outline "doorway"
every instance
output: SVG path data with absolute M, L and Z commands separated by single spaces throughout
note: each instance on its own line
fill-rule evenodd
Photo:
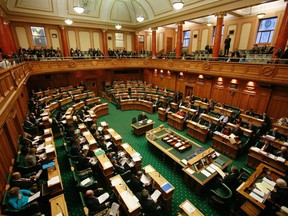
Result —
M 193 89 L 193 87 L 191 86 L 185 86 L 185 97 L 188 96 L 190 96 L 194 94 Z
M 89 80 L 85 80 L 85 85 L 87 89 L 88 90 L 89 90 L 95 93 L 96 96 L 101 95 L 101 92 L 98 92 L 97 83 L 97 79 L 87 79 Z

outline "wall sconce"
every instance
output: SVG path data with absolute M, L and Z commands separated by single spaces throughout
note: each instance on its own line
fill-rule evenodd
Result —
M 162 69 L 161 68 L 159 75 L 161 80 L 164 78 L 164 73 Z
M 246 86 L 246 89 L 249 91 L 254 91 L 255 89 L 255 83 L 253 81 L 249 81 Z
M 156 68 L 154 71 L 154 76 L 158 76 L 158 72 Z
M 267 14 L 263 13 L 258 13 L 257 16 L 260 20 L 262 18 Z
M 181 80 L 183 80 L 184 75 L 182 71 L 181 73 L 180 71 L 178 79 Z
M 235 89 L 239 88 L 238 87 L 238 81 L 236 79 L 232 79 L 230 83 L 230 88 Z

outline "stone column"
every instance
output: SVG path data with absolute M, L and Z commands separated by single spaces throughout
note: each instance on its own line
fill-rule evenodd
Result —
M 108 57 L 108 51 L 107 36 L 106 31 L 104 28 L 102 31 L 102 39 L 103 53 L 105 57 Z
M 156 47 L 156 34 L 157 28 L 152 28 L 152 56 L 157 56 Z
M 221 12 L 214 15 L 217 17 L 217 21 L 216 28 L 215 37 L 213 46 L 212 57 L 216 58 L 219 57 L 219 54 L 221 42 L 221 38 L 222 28 L 224 20 L 224 16 L 227 14 L 225 12 Z
M 1 37 L 0 43 L 2 50 L 3 55 L 11 55 L 11 51 L 8 35 L 6 35 L 5 27 L 4 25 L 4 21 L 2 16 L 0 16 L 0 39 Z
M 182 43 L 183 27 L 183 22 L 177 23 L 178 26 L 177 31 L 177 36 L 176 51 L 176 58 L 181 58 L 182 54 Z
M 61 38 L 62 43 L 63 55 L 64 57 L 68 57 L 70 56 L 70 52 L 68 47 L 67 32 L 65 27 L 63 26 L 59 26 Z
M 139 53 L 139 36 L 138 38 L 139 34 L 138 32 L 135 32 L 134 37 L 134 51 L 137 53 Z
M 278 35 L 276 41 L 274 48 L 273 56 L 272 56 L 273 58 L 277 57 L 276 55 L 279 49 L 281 48 L 281 56 L 284 53 L 286 44 L 287 43 L 288 35 L 288 2 L 287 4 L 286 2 L 286 7 L 283 18 L 280 28 L 279 28 L 280 30 Z M 287 2 L 287 0 L 285 1 Z
M 11 26 L 10 26 L 8 21 L 4 21 L 4 26 L 6 38 L 7 38 L 9 42 L 10 49 L 11 53 L 13 51 L 16 55 L 18 51 L 16 48 L 13 37 L 12 36 L 11 30 Z

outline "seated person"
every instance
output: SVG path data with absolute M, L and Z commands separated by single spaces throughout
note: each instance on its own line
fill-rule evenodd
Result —
M 144 188 L 146 186 L 142 183 L 140 179 L 141 179 L 142 173 L 141 171 L 138 171 L 136 175 L 134 174 L 132 174 L 130 180 L 129 187 L 135 195 L 137 192 L 141 192 Z
M 28 202 L 29 197 L 34 194 L 30 191 L 25 189 L 21 189 L 21 191 L 19 187 L 12 187 L 9 191 L 9 198 L 8 202 L 14 209 L 18 209 L 18 210 L 25 206 Z
M 223 125 L 225 125 L 229 120 L 229 118 L 226 113 L 225 113 L 221 115 L 219 119 L 220 123 Z
M 98 212 L 103 210 L 108 207 L 109 207 L 110 203 L 111 202 L 103 202 L 101 205 L 99 202 L 98 197 L 94 196 L 94 191 L 92 190 L 87 190 L 85 194 L 85 200 L 87 207 L 89 210 L 90 211 L 94 212 Z
M 176 114 L 183 117 L 185 116 L 184 112 L 183 112 L 179 110 L 179 112 L 178 110 Z
M 148 117 L 147 117 L 145 112 L 142 112 L 142 115 L 139 116 L 138 121 L 142 121 L 146 119 L 148 119 Z
M 97 162 L 96 160 L 95 162 L 96 158 L 91 159 L 93 158 L 87 157 L 87 156 L 89 149 L 84 147 L 82 150 L 82 155 L 81 153 L 78 157 L 78 163 L 77 170 L 79 171 L 84 170 L 90 168 L 92 168 L 92 171 L 95 166 Z
M 169 104 L 168 105 L 165 111 L 166 111 L 166 115 L 170 110 L 171 112 L 171 108 Z
M 286 159 L 284 160 L 288 160 L 288 155 L 287 148 L 288 147 L 282 146 L 279 151 L 278 150 L 275 154 L 280 157 Z
M 256 145 L 256 147 L 260 148 L 262 152 L 263 151 L 268 153 L 272 153 L 273 154 L 275 150 L 276 150 L 274 146 L 270 145 L 270 142 L 266 140 L 263 144 L 263 142 L 258 142 Z
M 276 185 L 274 191 L 272 191 L 270 196 L 272 201 L 273 201 L 277 204 L 281 206 L 288 206 L 288 198 L 287 200 L 288 193 L 288 189 L 286 181 L 284 179 L 278 178 L 276 181 Z
M 40 156 L 39 159 L 37 159 L 36 154 L 37 149 L 35 148 L 30 148 L 30 149 L 24 160 L 25 160 L 25 166 L 29 167 L 34 166 L 39 162 L 41 162 L 44 158 L 44 156 Z
M 42 170 L 39 170 L 37 174 L 29 177 L 30 178 L 25 178 L 21 177 L 21 173 L 20 172 L 16 172 L 12 173 L 11 183 L 10 181 L 11 188 L 12 187 L 19 187 L 21 189 L 25 189 L 29 190 L 34 193 L 38 191 L 38 185 L 36 181 L 37 180 L 39 179 L 42 172 Z
M 231 168 L 231 172 L 226 173 L 226 175 L 220 180 L 229 187 L 232 191 L 236 189 L 238 185 L 237 186 L 238 180 L 238 178 L 240 174 L 237 167 L 236 166 L 232 166 Z
M 153 110 L 154 112 L 157 111 L 161 103 L 160 102 L 158 97 L 153 103 Z
M 239 139 L 243 136 L 243 132 L 241 128 L 240 129 L 240 124 L 236 124 L 236 126 L 232 131 L 233 134 L 235 135 L 237 139 Z
M 265 134 L 275 137 L 275 139 L 279 139 L 281 135 L 280 134 L 278 131 L 279 130 L 275 127 L 276 128 L 272 128 L 274 129 L 269 131 Z
M 143 189 L 142 192 L 138 193 L 138 196 L 137 196 L 142 207 L 143 212 L 148 216 L 152 216 L 159 215 L 159 210 L 160 212 L 161 208 L 158 204 L 154 202 L 150 196 L 149 191 L 145 189 Z
M 254 116 L 255 112 L 254 114 L 253 108 L 248 109 L 245 113 L 245 114 L 250 116 Z

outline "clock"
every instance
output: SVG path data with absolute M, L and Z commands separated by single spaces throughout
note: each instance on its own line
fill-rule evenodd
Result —
M 270 27 L 272 23 L 271 20 L 266 20 L 265 25 L 266 28 L 269 28 Z

